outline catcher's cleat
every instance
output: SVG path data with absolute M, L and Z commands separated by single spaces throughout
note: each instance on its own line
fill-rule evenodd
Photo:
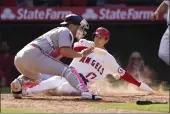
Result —
M 10 84 L 11 88 L 11 92 L 14 98 L 21 99 L 22 97 L 22 89 L 21 82 L 17 79 L 16 79 Z
M 33 87 L 38 84 L 39 84 L 39 82 L 35 82 L 25 78 L 26 77 L 20 77 L 16 79 L 11 83 L 11 92 L 14 98 L 20 99 L 28 94 L 26 91 L 28 87 L 29 88 Z

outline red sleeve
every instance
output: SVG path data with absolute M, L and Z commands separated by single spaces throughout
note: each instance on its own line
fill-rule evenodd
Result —
M 125 72 L 125 73 L 122 77 L 121 75 L 121 79 L 122 79 L 127 82 L 135 85 L 139 87 L 141 84 L 141 83 L 134 78 L 133 79 L 133 75 L 132 77 L 129 73 Z
M 80 52 L 85 49 L 89 47 L 83 46 L 79 46 L 77 47 L 72 48 L 75 50 L 73 51 Z

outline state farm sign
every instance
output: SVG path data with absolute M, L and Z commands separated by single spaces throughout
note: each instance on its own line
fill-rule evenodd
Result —
M 151 10 L 137 10 L 133 8 L 129 8 L 125 10 L 123 9 L 118 8 L 116 9 L 104 8 L 100 8 L 98 11 L 98 13 L 95 13 L 93 9 L 89 9 L 91 10 L 87 9 L 86 11 L 83 15 L 84 18 L 88 19 L 97 20 L 95 19 L 102 20 L 144 20 L 149 19 L 150 15 L 154 12 Z
M 66 15 L 73 13 L 75 13 L 80 15 L 84 18 L 89 21 L 132 21 L 138 20 L 143 21 L 149 21 L 149 18 L 156 8 L 154 7 L 121 7 L 96 7 L 90 8 L 83 7 L 79 8 L 75 7 L 69 8 L 70 7 L 52 8 L 35 8 L 37 7 L 31 8 L 26 8 L 8 7 L 5 7 L 1 8 L 1 21 L 59 21 L 63 20 Z M 160 16 L 160 20 L 165 20 L 166 18 L 166 13 Z
M 44 9 L 40 9 L 36 8 L 32 9 L 20 8 L 16 9 L 10 8 L 4 8 L 2 11 L 1 15 L 1 19 L 4 20 L 59 20 L 64 19 L 65 16 L 73 12 L 71 11 L 66 10 L 58 11 L 54 10 L 50 8 Z
M 19 8 L 17 12 L 18 14 L 17 19 L 29 19 L 27 20 L 34 19 L 38 19 L 42 20 L 44 19 L 48 20 L 46 19 L 51 20 L 60 19 L 64 19 L 65 16 L 73 12 L 69 11 L 54 11 L 53 9 L 49 9 L 49 8 L 45 10 L 41 10 L 37 9 L 31 11 L 27 9 Z

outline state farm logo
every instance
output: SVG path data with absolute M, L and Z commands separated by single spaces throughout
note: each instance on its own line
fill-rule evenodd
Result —
M 10 8 L 6 8 L 2 11 L 1 18 L 1 19 L 5 20 L 6 19 L 12 20 L 15 19 L 16 15 L 14 14 Z
M 153 10 L 145 10 L 132 8 L 128 8 L 125 10 L 124 10 L 120 8 L 101 8 L 99 11 L 99 19 L 102 20 L 149 20 L 150 15 L 153 13 Z
M 5 8 L 2 13 L 1 15 L 1 19 L 6 20 L 6 19 L 25 20 L 62 20 L 66 17 L 65 16 L 72 13 L 72 11 L 68 10 L 59 10 L 55 11 L 57 10 L 50 8 L 41 8 L 43 9 L 36 8 L 32 9 L 26 8 L 19 8 L 13 9 Z
M 86 10 L 84 14 L 82 14 L 82 17 L 88 20 L 89 19 L 95 20 L 99 17 L 98 16 L 94 11 L 93 9 L 90 8 L 86 9 Z

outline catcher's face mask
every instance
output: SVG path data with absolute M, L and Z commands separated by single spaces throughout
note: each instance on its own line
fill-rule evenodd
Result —
M 89 26 L 86 20 L 84 19 L 80 22 L 80 26 L 76 33 L 76 38 L 79 39 L 83 38 L 87 33 L 87 31 L 85 30 L 89 29 Z

